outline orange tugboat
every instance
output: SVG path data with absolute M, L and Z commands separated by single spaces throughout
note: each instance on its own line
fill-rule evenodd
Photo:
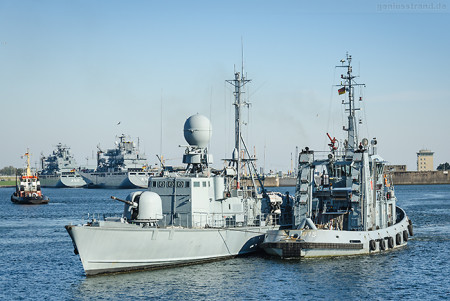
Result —
M 26 172 L 22 174 L 19 178 L 19 182 L 16 175 L 16 191 L 12 194 L 11 199 L 12 202 L 18 204 L 46 204 L 49 202 L 49 198 L 43 195 L 41 191 L 41 185 L 37 173 L 32 173 L 30 166 L 30 155 L 28 151 L 24 154 L 27 158 L 27 167 Z

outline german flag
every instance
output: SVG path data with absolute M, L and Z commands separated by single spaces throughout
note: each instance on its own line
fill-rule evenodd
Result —
M 345 91 L 345 87 L 342 87 L 342 88 L 338 90 L 339 95 L 345 94 L 346 90 Z

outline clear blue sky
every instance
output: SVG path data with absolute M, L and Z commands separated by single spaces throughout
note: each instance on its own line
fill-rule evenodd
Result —
M 409 170 L 416 170 L 416 152 L 423 147 L 435 151 L 435 165 L 450 160 L 450 143 L 447 126 L 450 109 L 450 1 L 257 1 L 60 1 L 15 1 L 0 0 L 0 166 L 24 166 L 21 156 L 28 147 L 33 155 L 32 162 L 38 161 L 39 153 L 49 154 L 59 141 L 70 146 L 79 164 L 95 164 L 92 155 L 98 143 L 104 148 L 112 148 L 117 135 L 124 133 L 140 139 L 141 146 L 153 164 L 157 161 L 155 154 L 161 151 L 169 164 L 180 165 L 183 150 L 177 146 L 185 143 L 182 130 L 185 119 L 198 112 L 211 118 L 213 129 L 211 148 L 217 167 L 221 165 L 220 159 L 231 156 L 233 139 L 232 90 L 224 81 L 233 78 L 234 68 L 241 66 L 241 38 L 244 42 L 245 70 L 252 81 L 248 87 L 249 100 L 252 104 L 250 112 L 244 114 L 249 120 L 244 136 L 259 158 L 258 164 L 272 170 L 288 170 L 296 146 L 321 150 L 326 149 L 326 132 L 344 139 L 342 107 L 334 85 L 339 82 L 340 71 L 334 68 L 347 51 L 353 56 L 354 70 L 361 75 L 359 82 L 365 82 L 362 136 L 370 138 L 378 137 L 380 154 L 392 164 L 407 164 Z

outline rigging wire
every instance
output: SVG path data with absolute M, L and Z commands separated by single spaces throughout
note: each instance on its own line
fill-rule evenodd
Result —
M 366 138 L 369 139 L 370 136 L 369 131 L 369 127 L 367 115 L 366 113 L 365 98 L 363 91 L 364 91 L 363 88 L 365 87 L 361 87 L 360 90 L 360 96 L 362 100 L 362 107 L 364 118 L 364 126 L 366 130 L 366 134 L 367 134 Z
M 228 82 L 224 81 L 224 104 L 225 120 L 224 135 L 225 145 L 224 154 L 224 158 L 227 158 L 227 152 L 229 144 L 229 137 L 228 133 L 229 121 L 229 115 L 227 99 L 227 83 Z

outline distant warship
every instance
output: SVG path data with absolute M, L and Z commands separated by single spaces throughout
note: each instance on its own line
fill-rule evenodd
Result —
M 41 156 L 41 171 L 39 172 L 41 184 L 44 187 L 82 187 L 86 185 L 86 183 L 79 173 L 78 173 L 75 160 L 73 156 L 70 152 L 70 148 L 59 143 L 53 153 L 47 157 Z
M 145 156 L 139 152 L 139 148 L 131 141 L 127 140 L 123 133 L 116 142 L 116 148 L 103 151 L 98 146 L 97 159 L 97 168 L 94 170 L 81 170 L 80 173 L 90 188 L 147 188 L 149 176 L 155 173 L 148 166 L 147 160 Z
M 299 155 L 298 171 L 295 198 L 286 197 L 282 207 L 282 212 L 289 213 L 290 220 L 284 220 L 284 229 L 267 232 L 262 248 L 268 253 L 283 258 L 294 258 L 367 254 L 382 252 L 406 246 L 409 236 L 413 235 L 412 224 L 405 211 L 396 205 L 397 200 L 391 178 L 386 167 L 386 162 L 377 153 L 377 141 L 374 137 L 370 142 L 365 138 L 359 141 L 356 118 L 357 107 L 354 98 L 354 87 L 358 86 L 352 73 L 351 56 L 347 55 L 346 59 L 341 60 L 342 65 L 336 67 L 345 67 L 347 72 L 341 76 L 342 82 L 338 91 L 339 95 L 348 94 L 348 100 L 343 100 L 348 116 L 348 126 L 343 128 L 347 133 L 347 138 L 342 146 L 338 146 L 338 140 L 327 134 L 330 140 L 328 156 L 320 157 L 323 152 L 315 152 L 306 146 Z
M 227 258 L 256 251 L 268 230 L 277 229 L 279 214 L 277 210 L 282 198 L 274 197 L 264 192 L 260 195 L 255 184 L 253 160 L 240 157 L 241 151 L 248 152 L 241 135 L 241 106 L 246 105 L 241 100 L 241 88 L 247 81 L 237 72 L 234 80 L 229 81 L 235 88 L 235 147 L 226 167 L 220 171 L 211 169 L 212 157 L 208 152 L 208 145 L 212 131 L 210 121 L 203 115 L 194 115 L 188 118 L 184 125 L 184 136 L 189 145 L 185 150 L 183 157 L 186 168 L 183 172 L 172 172 L 164 171 L 162 175 L 150 178 L 148 191 L 132 192 L 124 201 L 124 211 L 121 217 L 100 220 L 94 219 L 81 226 L 67 225 L 66 228 L 75 245 L 75 253 L 79 255 L 87 275 L 145 269 L 196 263 Z M 249 169 L 250 181 L 242 181 L 242 165 L 244 161 Z

